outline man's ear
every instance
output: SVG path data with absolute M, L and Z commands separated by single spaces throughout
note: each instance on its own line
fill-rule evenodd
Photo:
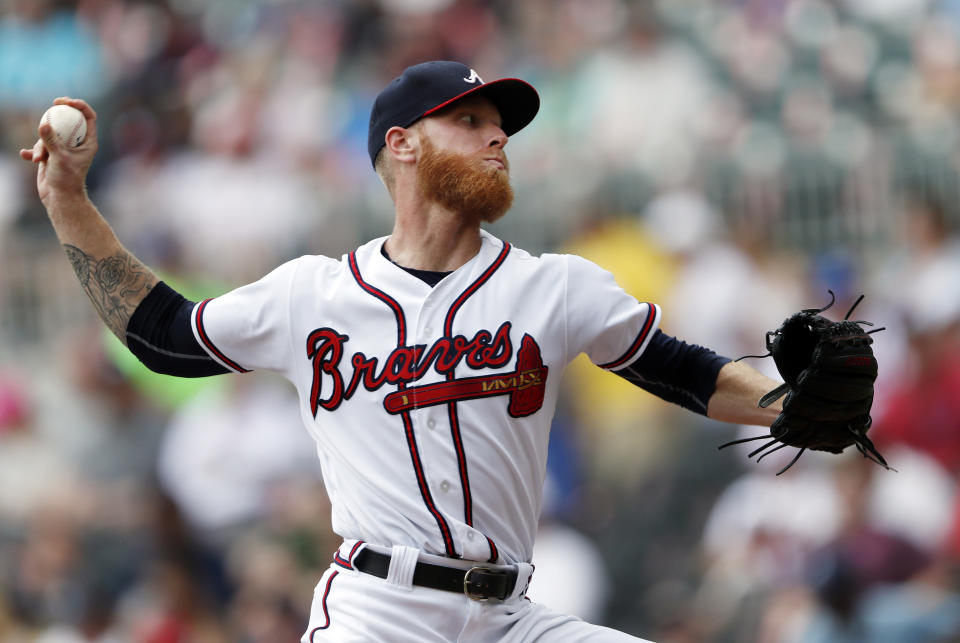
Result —
M 397 126 L 389 128 L 385 136 L 385 146 L 389 154 L 395 159 L 401 162 L 410 163 L 416 161 L 417 143 L 417 133 L 412 129 L 404 128 Z

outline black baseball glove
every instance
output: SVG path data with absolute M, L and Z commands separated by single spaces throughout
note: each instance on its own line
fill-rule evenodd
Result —
M 766 344 L 769 354 L 760 357 L 772 356 L 785 383 L 761 397 L 758 405 L 764 409 L 785 394 L 782 412 L 771 426 L 769 434 L 728 442 L 720 447 L 771 437 L 764 445 L 750 453 L 748 457 L 759 454 L 758 461 L 770 453 L 788 446 L 800 448 L 795 457 L 777 475 L 789 469 L 806 449 L 839 453 L 852 444 L 866 457 L 889 469 L 888 465 L 866 434 L 871 425 L 870 414 L 878 368 L 873 352 L 870 334 L 884 329 L 880 328 L 866 332 L 862 326 L 872 326 L 868 321 L 849 321 L 850 315 L 863 298 L 859 297 L 842 321 L 835 322 L 819 315 L 834 304 L 834 293 L 829 290 L 832 300 L 826 307 L 819 309 L 805 309 L 787 318 L 778 329 L 767 333 Z

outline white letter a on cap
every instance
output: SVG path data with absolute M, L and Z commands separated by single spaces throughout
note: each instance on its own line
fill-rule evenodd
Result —
M 483 84 L 484 82 L 475 70 L 471 69 L 471 75 L 468 77 L 462 79 L 469 83 L 478 83 Z

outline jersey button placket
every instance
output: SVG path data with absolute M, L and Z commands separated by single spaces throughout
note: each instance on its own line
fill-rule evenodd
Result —
M 419 320 L 421 330 L 419 334 L 420 340 L 428 343 L 431 338 L 433 331 L 431 320 L 431 315 L 432 307 L 429 302 L 425 302 L 420 309 Z
M 433 342 L 433 325 L 430 319 L 430 314 L 432 307 L 428 302 L 421 307 L 419 319 L 421 325 L 421 329 L 419 333 L 419 342 L 428 346 Z M 425 424 L 430 431 L 435 431 L 437 422 L 434 417 L 428 417 Z M 442 490 L 445 492 L 449 489 L 449 482 L 445 481 L 441 484 L 446 485 Z

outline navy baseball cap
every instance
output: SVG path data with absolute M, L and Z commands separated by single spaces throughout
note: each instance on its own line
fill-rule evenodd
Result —
M 420 119 L 470 95 L 481 95 L 492 101 L 501 114 L 503 132 L 509 137 L 530 123 L 539 109 L 539 95 L 529 83 L 515 78 L 504 78 L 485 83 L 475 71 L 462 63 L 449 61 L 431 61 L 409 67 L 377 96 L 371 111 L 368 134 L 368 150 L 372 164 L 385 142 L 386 132 L 393 126 L 408 127 Z

